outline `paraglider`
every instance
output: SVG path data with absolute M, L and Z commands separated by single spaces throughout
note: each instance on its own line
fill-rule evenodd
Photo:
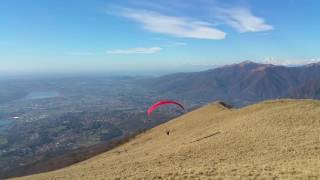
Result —
M 168 100 L 164 100 L 160 101 L 152 105 L 147 111 L 147 114 L 150 118 L 150 116 L 154 110 L 163 105 L 167 105 L 171 104 L 179 106 L 180 108 L 184 110 L 185 109 L 184 106 L 177 102 Z

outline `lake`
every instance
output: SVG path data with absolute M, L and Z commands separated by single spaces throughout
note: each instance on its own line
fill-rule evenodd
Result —
M 59 95 L 59 92 L 55 91 L 36 91 L 38 92 L 33 92 L 29 93 L 25 98 L 22 99 L 28 100 L 43 99 L 50 98 L 59 97 L 60 93 Z

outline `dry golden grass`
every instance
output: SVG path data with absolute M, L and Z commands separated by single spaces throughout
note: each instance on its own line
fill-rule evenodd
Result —
M 309 100 L 278 100 L 276 101 L 269 101 L 239 109 L 228 109 L 219 104 L 211 104 L 180 117 L 150 130 L 131 141 L 119 147 L 85 161 L 63 169 L 51 172 L 24 177 L 21 179 L 147 179 L 320 179 L 320 102 Z M 165 134 L 170 129 L 170 135 Z

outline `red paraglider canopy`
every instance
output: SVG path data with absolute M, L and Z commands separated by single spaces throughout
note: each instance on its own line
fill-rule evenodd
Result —
M 178 106 L 184 110 L 184 108 L 180 103 L 173 101 L 167 100 L 163 100 L 161 101 L 160 101 L 152 105 L 147 111 L 147 115 L 150 116 L 154 110 L 158 108 L 160 106 L 169 104 L 173 104 Z

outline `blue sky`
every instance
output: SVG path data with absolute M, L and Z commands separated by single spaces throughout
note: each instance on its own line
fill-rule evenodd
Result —
M 0 73 L 22 72 L 85 72 L 132 71 L 166 69 L 193 66 L 199 66 L 220 65 L 248 60 L 281 64 L 297 64 L 313 62 L 319 60 L 320 53 L 318 49 L 320 26 L 319 20 L 320 16 L 320 0 L 270 0 L 266 1 L 256 0 L 239 0 L 235 1 L 213 0 L 122 0 L 67 0 L 63 1 L 49 0 L 1 0 L 0 5 Z

